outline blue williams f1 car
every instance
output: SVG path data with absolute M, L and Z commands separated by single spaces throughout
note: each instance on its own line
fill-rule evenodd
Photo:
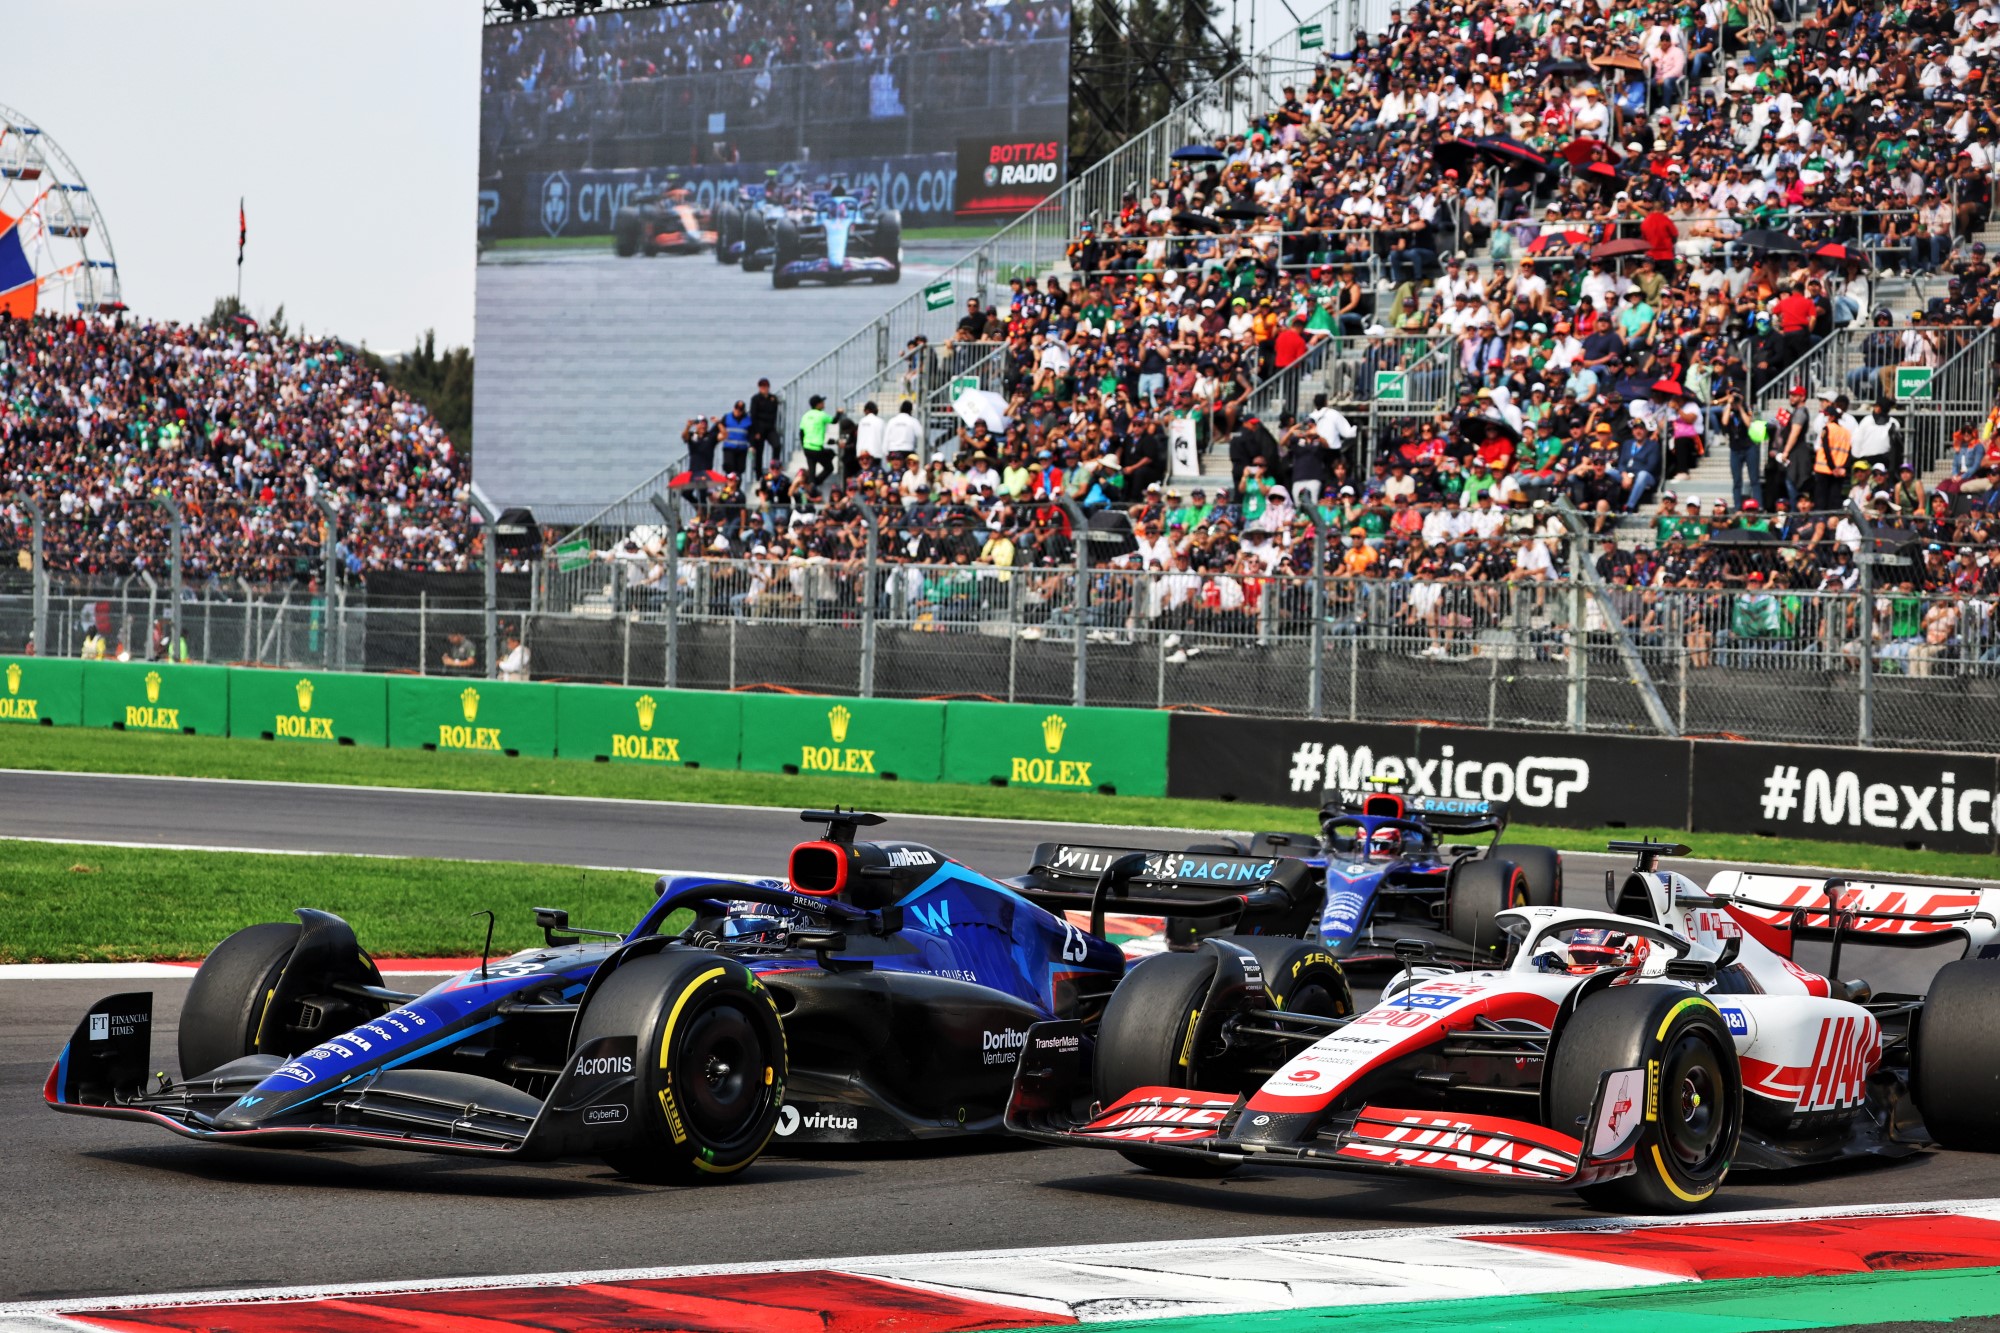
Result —
M 1150 938 L 1167 947 L 1189 949 L 1202 937 L 1225 929 L 1233 936 L 1285 936 L 1314 942 L 1346 964 L 1393 963 L 1396 940 L 1421 939 L 1441 958 L 1468 961 L 1490 960 L 1505 944 L 1494 918 L 1512 908 L 1560 903 L 1561 855 L 1549 847 L 1501 842 L 1506 812 L 1485 801 L 1437 801 L 1384 790 L 1358 794 L 1330 793 L 1322 808 L 1320 836 L 1259 832 L 1245 846 L 1235 843 L 1198 844 L 1181 851 L 1046 843 L 1037 848 L 1029 873 L 1016 881 L 1031 898 L 1080 920 L 1085 909 L 1110 914 L 1111 937 Z M 1144 857 L 1138 869 L 1097 892 L 1098 880 L 1119 857 Z M 1490 832 L 1496 841 L 1483 849 L 1449 840 Z
M 592 1156 L 637 1179 L 670 1184 L 731 1176 L 773 1144 L 914 1140 L 943 1135 L 998 1133 L 1016 1058 L 1031 1024 L 1048 1018 L 1076 1019 L 1087 1040 L 1126 967 L 1122 953 L 1003 885 L 921 844 L 854 840 L 878 815 L 806 811 L 827 833 L 794 848 L 785 880 L 736 881 L 664 876 L 656 899 L 628 934 L 571 929 L 565 911 L 536 909 L 547 944 L 475 967 L 418 996 L 390 990 L 344 920 L 302 908 L 299 922 L 250 926 L 226 938 L 201 966 L 188 992 L 178 1032 L 181 1081 L 151 1072 L 152 994 L 116 994 L 91 1006 L 47 1078 L 44 1098 L 55 1111 L 138 1120 L 208 1142 L 281 1147 L 340 1142 L 452 1154 L 537 1160 Z M 1352 1005 L 1332 960 L 1298 970 L 1303 983 Z M 1262 941 L 1264 948 L 1298 951 L 1295 941 Z

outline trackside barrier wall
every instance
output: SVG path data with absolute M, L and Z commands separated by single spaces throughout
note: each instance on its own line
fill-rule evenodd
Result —
M 1504 801 L 1516 822 L 1565 827 L 1656 827 L 1980 853 L 2000 852 L 2000 758 L 1965 754 L 1506 731 L 1429 726 L 1387 726 L 1176 713 L 1168 722 L 1168 796 L 1315 807 L 1324 788 L 1361 789 L 1374 775 L 1397 778 L 1406 792 L 1435 798 Z
M 556 699 L 562 685 L 481 680 L 389 677 L 387 683 L 390 746 L 456 752 L 553 757 L 556 752 Z
M 232 668 L 229 692 L 229 735 L 264 739 L 382 747 L 388 744 L 388 678 L 377 676 L 332 672 L 289 672 L 251 668 Z
M 560 685 L 556 699 L 556 751 L 562 758 L 728 770 L 739 767 L 743 696 L 695 691 L 652 690 L 584 685 Z
M 0 722 L 49 726 L 81 726 L 83 719 L 83 665 L 82 661 L 31 657 L 0 656 Z
M 945 704 L 932 702 L 844 699 L 821 696 L 742 695 L 742 768 L 752 771 L 823 774 L 936 783 L 942 774 Z
M 966 701 L 944 705 L 943 781 L 1123 795 L 1164 796 L 1167 789 L 1166 753 L 1169 715 L 1159 711 L 1113 708 L 1058 708 Z
M 138 662 L 82 661 L 83 725 L 134 731 L 151 731 L 221 736 L 229 734 L 228 708 L 230 669 L 219 666 Z

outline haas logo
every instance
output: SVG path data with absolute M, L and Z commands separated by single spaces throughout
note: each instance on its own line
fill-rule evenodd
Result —
M 147 700 L 149 704 L 156 704 L 160 698 L 162 678 L 158 671 L 149 671 L 144 679 Z
M 23 668 L 17 663 L 8 665 L 6 673 L 8 693 L 12 695 L 18 695 L 23 674 Z
M 651 695 L 644 695 L 636 701 L 636 710 L 639 727 L 643 731 L 651 731 L 656 715 L 657 702 Z
M 1046 750 L 1051 755 L 1057 754 L 1060 750 L 1067 725 L 1066 721 L 1060 714 L 1051 714 L 1043 720 L 1041 727 Z
M 478 690 L 468 685 L 459 696 L 465 721 L 469 724 L 476 721 L 480 698 Z
M 832 741 L 836 744 L 844 744 L 848 734 L 852 714 L 844 705 L 836 705 L 827 713 Z
M 558 172 L 550 175 L 545 179 L 542 191 L 541 217 L 545 230 L 552 236 L 560 234 L 568 222 L 570 207 L 570 197 L 569 184 L 564 173 Z
M 296 683 L 296 696 L 299 709 L 302 713 L 310 712 L 312 698 L 314 691 L 314 684 L 310 679 L 302 678 Z

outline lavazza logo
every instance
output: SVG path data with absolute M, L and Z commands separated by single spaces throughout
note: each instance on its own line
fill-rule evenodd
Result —
M 1995 810 L 2000 807 L 2000 794 L 1976 786 L 1960 788 L 1954 770 L 1939 771 L 1937 782 L 1925 784 L 1865 783 L 1855 770 L 1811 768 L 1781 763 L 1773 765 L 1762 784 L 1761 813 L 1771 823 L 1843 828 L 1988 834 L 1994 831 Z
M 1456 759 L 1454 746 L 1441 746 L 1439 757 L 1427 760 L 1413 756 L 1377 755 L 1369 748 L 1307 742 L 1298 746 L 1290 755 L 1290 791 L 1312 794 L 1327 789 L 1360 790 L 1379 777 L 1399 783 L 1403 792 L 1414 797 L 1517 802 L 1526 807 L 1566 809 L 1571 798 L 1589 789 L 1590 765 L 1579 757 L 1530 755 L 1513 762 Z

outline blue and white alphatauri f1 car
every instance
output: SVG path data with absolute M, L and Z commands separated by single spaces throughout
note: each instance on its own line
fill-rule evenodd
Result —
M 1219 1175 L 1242 1164 L 1375 1173 L 1522 1189 L 1578 1190 L 1591 1203 L 1623 1211 L 1683 1212 L 1704 1204 L 1732 1170 L 1773 1170 L 1913 1154 L 1931 1142 L 1983 1152 L 2000 1148 L 2000 959 L 1993 955 L 1998 890 L 1972 891 L 1820 881 L 1789 885 L 1725 871 L 1706 890 L 1657 864 L 1688 849 L 1675 844 L 1611 843 L 1638 858 L 1631 872 L 1607 875 L 1605 908 L 1530 906 L 1499 915 L 1511 947 L 1504 966 L 1438 967 L 1426 944 L 1411 940 L 1398 950 L 1407 964 L 1371 1009 L 1350 1018 L 1304 1017 L 1272 1001 L 1268 969 L 1226 937 L 1140 961 L 1117 989 L 1099 1024 L 1091 1069 L 1077 1060 L 1074 1026 L 1054 1021 L 1030 1029 L 1006 1117 L 1010 1129 L 1041 1142 L 1114 1149 L 1141 1166 L 1175 1175 Z M 1832 938 L 1835 972 L 1842 935 L 1875 943 L 1979 950 L 1939 969 L 1924 995 L 1877 994 L 1865 982 L 1809 972 L 1791 958 L 1797 939 Z M 1291 1042 L 1284 1059 L 1268 1059 L 1272 1042 Z
M 685 1182 L 725 1177 L 747 1166 L 771 1144 L 910 1139 L 998 1131 L 1015 1059 L 1031 1023 L 1073 1018 L 1087 1039 L 1126 966 L 1120 950 L 1026 900 L 1020 892 L 918 843 L 855 841 L 877 815 L 806 811 L 827 833 L 792 849 L 787 878 L 735 882 L 674 875 L 629 933 L 573 930 L 564 911 L 536 909 L 547 943 L 462 973 L 419 996 L 390 990 L 344 920 L 302 909 L 299 922 L 250 926 L 222 942 L 197 972 L 181 1014 L 178 1082 L 152 1070 L 153 995 L 116 994 L 92 1006 L 49 1073 L 44 1098 L 56 1111 L 138 1120 L 207 1142 L 276 1147 L 336 1142 L 501 1158 L 597 1157 L 639 1180 Z M 1330 964 L 1305 974 L 1323 987 L 1340 975 Z
M 1508 817 L 1504 805 L 1481 799 L 1420 797 L 1381 789 L 1362 793 L 1328 792 L 1322 806 L 1318 839 L 1287 833 L 1258 833 L 1247 847 L 1252 855 L 1301 858 L 1323 877 L 1324 897 L 1314 936 L 1346 964 L 1391 963 L 1397 940 L 1422 939 L 1441 957 L 1470 961 L 1491 958 L 1505 943 L 1495 915 L 1511 908 L 1561 903 L 1562 861 L 1557 850 L 1539 845 L 1501 842 Z M 1482 850 L 1457 840 L 1490 833 L 1494 841 Z
M 820 191 L 811 195 L 810 210 L 802 217 L 785 215 L 769 223 L 773 255 L 771 267 L 773 288 L 791 288 L 806 280 L 833 284 L 859 280 L 891 285 L 900 281 L 902 257 L 902 222 L 899 210 L 875 207 L 869 200 L 851 194 Z

